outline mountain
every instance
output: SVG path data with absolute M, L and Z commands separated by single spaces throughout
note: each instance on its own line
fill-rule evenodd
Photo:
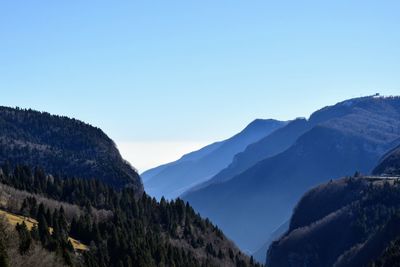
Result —
M 101 130 L 78 120 L 65 117 L 52 115 L 48 113 L 16 108 L 0 107 L 0 163 L 10 162 L 14 164 L 23 164 L 31 166 L 40 166 L 53 174 L 70 176 L 78 176 L 86 179 L 95 178 L 117 187 L 132 186 L 139 196 L 143 193 L 143 187 L 140 177 L 134 168 L 122 158 L 113 141 Z
M 133 188 L 117 189 L 98 180 L 93 180 L 68 177 L 61 178 L 47 174 L 43 169 L 17 165 L 12 171 L 6 166 L 0 166 L 0 210 L 26 220 L 28 224 L 37 221 L 37 225 L 19 232 L 18 224 L 16 229 L 19 233 L 20 251 L 11 255 L 13 244 L 11 240 L 4 240 L 0 236 L 0 262 L 4 247 L 11 263 L 22 261 L 25 254 L 31 254 L 36 246 L 40 246 L 57 257 L 67 266 L 200 266 L 260 266 L 251 259 L 239 251 L 235 245 L 216 227 L 208 220 L 203 219 L 186 203 L 181 200 L 168 202 L 163 199 L 159 202 L 145 194 L 137 199 Z M 82 245 L 76 248 L 70 242 L 71 238 L 78 240 Z
M 223 233 L 220 229 L 194 211 L 190 205 L 180 199 L 167 201 L 163 198 L 159 202 L 142 191 L 139 175 L 121 157 L 113 142 L 101 130 L 76 120 L 28 110 L 1 108 L 0 117 L 1 132 L 0 155 L 0 266 L 7 266 L 111 266 L 227 266 L 256 267 L 260 265 L 239 250 Z M 12 225 L 22 220 L 23 224 Z
M 271 134 L 254 143 L 249 145 L 244 151 L 235 155 L 232 163 L 209 180 L 206 185 L 208 185 L 229 180 L 257 163 L 263 159 L 276 155 L 284 151 L 294 144 L 295 141 L 302 135 L 317 125 L 334 118 L 343 116 L 350 112 L 354 103 L 360 104 L 360 99 L 366 100 L 368 97 L 367 98 L 353 99 L 342 102 L 341 105 L 336 105 L 335 108 L 328 107 L 317 112 L 312 115 L 309 120 L 302 118 L 298 118 L 290 122 L 284 127 L 277 130 Z M 393 128 L 394 131 L 400 131 L 400 129 Z M 378 96 L 372 96 L 376 98 Z
M 391 175 L 400 175 L 400 146 L 397 147 L 390 151 L 384 156 L 376 167 L 373 172 L 374 174 Z
M 289 228 L 289 221 L 288 221 L 279 226 L 276 230 L 271 233 L 267 241 L 255 252 L 252 254 L 253 258 L 259 262 L 266 262 L 266 257 L 268 249 L 270 245 L 273 241 L 277 240 L 287 232 Z
M 382 155 L 396 143 L 400 136 L 400 97 L 378 97 L 374 96 L 348 100 L 322 109 L 312 114 L 310 118 L 305 122 L 310 129 L 301 134 L 288 149 L 273 156 L 263 159 L 249 168 L 225 182 L 215 183 L 196 191 L 191 192 L 183 197 L 201 214 L 209 218 L 214 222 L 243 249 L 247 251 L 254 251 L 267 241 L 271 233 L 290 217 L 292 210 L 299 199 L 309 188 L 333 178 L 352 174 L 357 170 L 363 173 L 370 173 Z M 288 125 L 276 131 L 274 135 L 290 126 Z
M 354 176 L 333 181 L 320 185 L 306 193 L 296 207 L 292 216 L 288 232 L 270 246 L 267 259 L 267 266 L 273 267 L 298 266 L 316 266 L 320 267 L 329 266 L 398 266 L 400 237 L 400 177 L 362 177 Z
M 239 174 L 263 159 L 279 154 L 291 146 L 297 139 L 301 135 L 311 128 L 311 124 L 305 118 L 299 118 L 289 122 L 286 126 L 279 129 L 258 141 L 251 144 L 242 152 L 234 156 L 232 163 L 222 170 L 208 181 L 206 185 L 228 181 L 236 175 Z M 203 186 L 195 190 L 197 190 L 205 187 Z
M 239 133 L 229 139 L 209 145 L 197 151 L 185 155 L 179 160 L 147 171 L 142 174 L 143 179 L 147 193 L 159 199 L 163 196 L 168 199 L 172 199 L 177 197 L 185 191 L 209 179 L 219 171 L 228 165 L 236 154 L 242 151 L 249 145 L 268 135 L 286 124 L 284 122 L 273 120 L 264 120 L 258 119 L 251 123 Z

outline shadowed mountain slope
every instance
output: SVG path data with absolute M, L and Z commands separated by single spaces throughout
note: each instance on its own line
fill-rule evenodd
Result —
M 209 179 L 219 171 L 228 165 L 232 160 L 233 156 L 242 151 L 250 144 L 268 135 L 286 123 L 274 120 L 255 120 L 239 133 L 232 137 L 226 140 L 212 144 L 201 149 L 183 156 L 180 160 L 155 168 L 143 173 L 142 176 L 145 183 L 146 192 L 157 198 L 164 196 L 169 199 L 177 197 L 185 191 L 194 186 Z
M 262 263 L 266 262 L 266 257 L 268 249 L 270 245 L 273 241 L 277 240 L 287 232 L 289 227 L 289 220 L 277 228 L 276 230 L 272 232 L 268 239 L 257 251 L 252 254 L 255 260 Z
M 277 241 L 273 242 L 268 252 L 267 265 L 271 267 L 300 266 L 320 267 L 337 266 L 370 266 L 371 262 L 377 260 L 392 243 L 400 237 L 400 210 L 398 204 L 400 200 L 400 182 L 398 178 L 360 177 L 353 177 L 336 180 L 319 186 L 311 190 L 301 199 L 296 208 L 291 219 L 289 231 Z
M 307 120 L 299 118 L 290 122 L 285 126 L 266 136 L 257 142 L 250 144 L 243 152 L 236 154 L 232 162 L 232 163 L 209 180 L 185 193 L 185 195 L 198 190 L 214 183 L 219 183 L 227 181 L 234 177 L 235 175 L 239 174 L 263 159 L 276 155 L 288 148 L 296 141 L 299 136 L 311 128 Z
M 15 261 L 24 262 L 26 266 L 45 266 L 45 256 L 51 252 L 60 258 L 60 266 L 195 266 L 244 266 L 260 266 L 238 249 L 235 244 L 207 219 L 203 219 L 186 203 L 180 199 L 169 201 L 163 199 L 159 202 L 143 192 L 140 179 L 135 170 L 122 159 L 112 140 L 107 137 L 101 130 L 76 120 L 35 111 L 6 108 L 0 108 L 0 209 L 21 217 L 28 217 L 37 221 L 37 227 L 16 229 L 20 238 L 4 238 L 4 232 L 0 231 L 0 266 L 7 266 Z M 75 250 L 69 241 L 69 236 L 86 244 L 85 248 Z M 40 260 L 36 265 L 26 260 L 29 254 Z M 37 256 L 34 250 L 40 243 L 43 250 L 42 256 Z M 15 245 L 19 250 L 9 249 L 12 245 L 10 241 L 20 242 Z
M 385 98 L 381 97 L 365 97 L 345 101 L 318 111 L 311 116 L 307 123 L 314 126 L 303 134 L 287 149 L 281 153 L 263 160 L 227 181 L 213 184 L 185 195 L 184 199 L 189 201 L 203 216 L 207 216 L 220 227 L 243 249 L 252 251 L 258 248 L 268 240 L 269 235 L 280 225 L 289 218 L 294 206 L 303 193 L 313 186 L 317 184 L 333 178 L 353 174 L 356 170 L 366 173 L 370 172 L 384 153 L 394 145 L 400 136 L 400 98 L 396 97 Z
M 95 178 L 116 187 L 132 186 L 140 196 L 143 191 L 142 182 L 136 170 L 122 158 L 113 141 L 100 129 L 75 119 L 52 115 L 48 113 L 16 108 L 0 107 L 0 164 L 8 161 L 14 164 L 23 164 L 31 166 L 41 166 L 53 174 L 72 176 L 77 176 L 88 179 Z
M 383 157 L 381 161 L 378 165 L 374 170 L 373 172 L 374 174 L 393 175 L 400 175 L 400 146 L 399 146 L 394 149 L 390 151 Z

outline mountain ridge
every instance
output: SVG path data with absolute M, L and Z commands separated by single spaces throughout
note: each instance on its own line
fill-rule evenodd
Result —
M 204 216 L 209 217 L 230 236 L 243 249 L 253 251 L 268 239 L 268 234 L 290 217 L 291 210 L 304 192 L 314 185 L 333 178 L 352 174 L 357 170 L 365 173 L 369 173 L 383 154 L 395 144 L 400 135 L 400 97 L 383 98 L 366 97 L 341 102 L 313 113 L 309 119 L 318 123 L 299 137 L 289 148 L 277 155 L 264 159 L 227 181 L 210 185 L 197 191 L 191 192 L 183 197 L 187 201 Z M 284 127 L 275 132 L 282 131 Z
M 122 159 L 113 141 L 99 129 L 77 120 L 35 111 L 7 108 L 0 108 L 0 190 L 0 205 L 3 210 L 34 219 L 38 222 L 36 227 L 29 228 L 23 225 L 18 225 L 9 233 L 16 236 L 11 239 L 4 238 L 2 218 L 0 218 L 0 265 L 5 266 L 13 265 L 18 266 L 19 262 L 30 258 L 24 256 L 32 254 L 36 261 L 51 256 L 58 262 L 44 263 L 44 266 L 140 266 L 232 266 L 255 267 L 260 265 L 251 258 L 241 252 L 233 242 L 224 235 L 220 229 L 194 211 L 192 207 L 180 199 L 168 201 L 162 198 L 160 202 L 149 196 L 140 187 L 140 178 L 134 169 Z M 71 244 L 69 236 L 89 246 L 82 250 L 75 250 Z M 41 249 L 41 254 L 35 254 L 37 248 Z
M 100 129 L 78 120 L 64 116 L 52 115 L 46 112 L 41 112 L 30 109 L 25 109 L 5 107 L 0 107 L 0 163 L 10 162 L 14 164 L 24 164 L 43 167 L 53 174 L 72 176 L 77 176 L 88 179 L 96 178 L 117 187 L 132 186 L 140 196 L 143 192 L 143 187 L 140 177 L 137 172 L 120 154 L 114 142 Z
M 212 177 L 215 173 L 230 163 L 234 155 L 246 148 L 248 144 L 258 140 L 283 126 L 285 122 L 278 121 L 270 119 L 266 120 L 256 119 L 247 126 L 239 133 L 223 141 L 217 142 L 190 153 L 183 156 L 179 160 L 148 171 L 142 174 L 147 192 L 159 199 L 162 195 L 168 199 L 176 197 L 180 195 L 185 191 L 196 185 L 205 181 Z M 149 177 L 151 172 L 154 176 Z
M 313 188 L 304 195 L 297 205 L 291 218 L 288 232 L 278 240 L 273 242 L 268 251 L 267 265 L 272 267 L 299 266 L 306 264 L 311 267 L 316 266 L 370 266 L 371 262 L 377 260 L 392 243 L 400 237 L 400 231 L 398 226 L 400 222 L 400 211 L 397 205 L 400 195 L 399 178 L 361 176 L 357 175 L 328 182 Z

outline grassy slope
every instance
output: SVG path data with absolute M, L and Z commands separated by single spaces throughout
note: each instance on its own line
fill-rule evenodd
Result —
M 22 224 L 24 221 L 30 231 L 34 227 L 32 226 L 38 225 L 38 221 L 32 218 L 14 214 L 3 210 L 0 210 L 0 216 L 5 216 L 9 223 L 13 225 Z M 69 239 L 73 246 L 75 250 L 82 251 L 84 251 L 89 250 L 88 246 L 73 238 L 69 237 Z M 54 230 L 50 227 L 49 229 L 50 233 Z

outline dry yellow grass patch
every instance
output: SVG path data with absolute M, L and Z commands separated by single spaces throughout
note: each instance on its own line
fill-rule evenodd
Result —
M 27 226 L 29 230 L 31 230 L 33 226 L 38 224 L 37 220 L 36 220 L 32 218 L 19 215 L 16 215 L 3 210 L 0 210 L 0 216 L 5 216 L 5 217 L 9 222 L 11 224 L 15 226 L 17 223 L 22 224 L 24 221 Z M 70 237 L 68 239 L 72 244 L 75 250 L 78 250 L 85 251 L 89 250 L 88 246 L 87 246 L 79 241 Z M 50 233 L 54 230 L 50 227 L 49 229 Z
M 22 216 L 13 214 L 2 210 L 0 210 L 0 216 L 2 215 L 6 216 L 5 217 L 9 222 L 11 224 L 15 226 L 18 223 L 26 222 L 25 223 L 30 231 L 31 230 L 33 226 L 38 224 L 38 222 L 34 219 L 27 217 Z

